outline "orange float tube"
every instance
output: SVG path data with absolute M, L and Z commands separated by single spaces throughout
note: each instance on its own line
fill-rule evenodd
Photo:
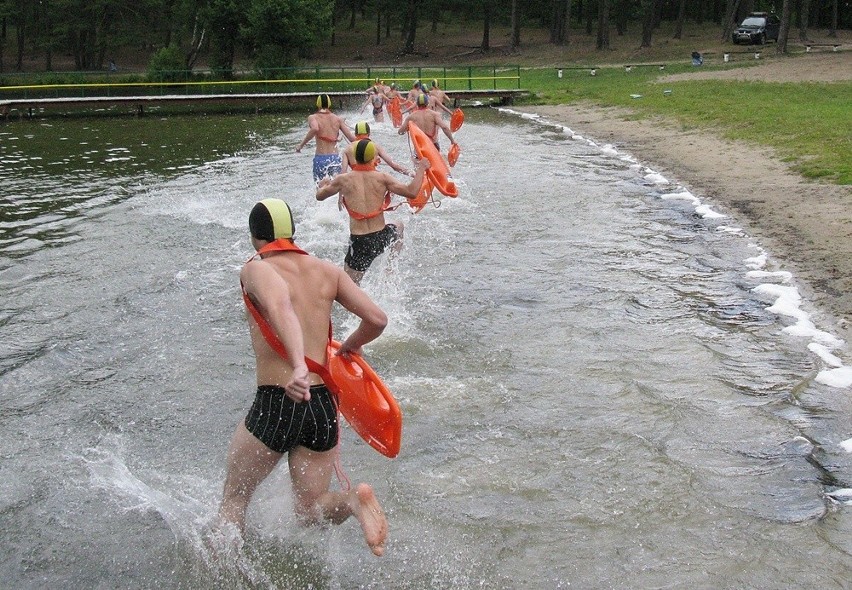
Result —
M 400 105 L 401 101 L 399 97 L 395 96 L 387 105 L 387 109 L 391 117 L 393 127 L 397 128 L 401 126 L 402 122 L 402 114 Z
M 464 121 L 464 114 L 461 108 L 456 108 L 451 116 L 450 123 L 451 131 L 454 132 L 458 131 L 461 127 Z
M 400 408 L 387 386 L 364 359 L 353 352 L 345 356 L 336 354 L 341 344 L 332 340 L 327 349 L 329 377 L 338 391 L 340 412 L 358 435 L 378 452 L 390 458 L 396 457 L 400 451 L 402 430 L 402 416 Z
M 457 162 L 459 156 L 461 152 L 461 149 L 458 143 L 454 143 L 449 149 L 447 157 L 450 167 L 454 167 Z
M 427 158 L 432 166 L 425 172 L 433 187 L 448 197 L 458 197 L 458 188 L 453 181 L 449 179 L 449 168 L 438 150 L 430 138 L 415 123 L 408 121 L 409 135 L 414 148 L 417 159 Z
M 418 195 L 413 199 L 409 199 L 407 200 L 410 207 L 415 213 L 419 213 L 432 199 L 432 195 L 434 188 L 427 175 L 425 176 Z

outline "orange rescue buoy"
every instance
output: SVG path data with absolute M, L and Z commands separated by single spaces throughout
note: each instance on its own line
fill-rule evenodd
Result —
M 359 355 L 352 353 L 345 356 L 335 354 L 341 345 L 332 339 L 327 350 L 330 379 L 339 393 L 339 410 L 356 433 L 366 442 L 380 453 L 390 458 L 396 457 L 400 451 L 402 430 L 402 416 L 400 408 L 387 386 L 364 359 Z
M 449 163 L 450 167 L 454 167 L 457 161 L 461 151 L 459 144 L 455 143 L 449 149 L 447 158 Z
M 387 105 L 387 109 L 391 117 L 393 127 L 397 128 L 401 126 L 402 122 L 402 114 L 400 105 L 401 101 L 399 97 L 395 96 Z
M 414 123 L 409 120 L 409 136 L 414 147 L 415 153 L 418 159 L 427 158 L 432 166 L 425 172 L 433 186 L 444 195 L 455 198 L 458 194 L 457 186 L 449 177 L 449 168 L 438 150 L 428 135 Z
M 461 108 L 456 108 L 453 113 L 451 117 L 450 123 L 451 131 L 454 132 L 458 131 L 461 127 L 464 121 L 464 114 Z

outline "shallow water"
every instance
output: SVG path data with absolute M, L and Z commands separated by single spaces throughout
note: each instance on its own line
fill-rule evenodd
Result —
M 246 228 L 247 211 L 261 197 L 284 197 L 294 207 L 299 245 L 319 256 L 342 263 L 348 225 L 332 200 L 316 203 L 310 178 L 310 153 L 293 153 L 304 132 L 303 119 L 273 116 L 22 121 L 0 126 L 0 284 L 3 294 L 0 354 L 0 416 L 4 478 L 0 478 L 1 572 L 8 587 L 435 588 L 846 587 L 852 571 L 848 490 L 852 485 L 850 391 L 831 378 L 849 356 L 848 347 L 818 328 L 819 311 L 796 301 L 795 280 L 728 216 L 622 153 L 540 120 L 488 109 L 470 109 L 458 138 L 464 151 L 454 172 L 462 193 L 414 216 L 403 207 L 388 216 L 406 222 L 406 247 L 397 261 L 377 260 L 362 285 L 388 313 L 392 323 L 367 354 L 396 394 L 405 415 L 403 450 L 394 461 L 381 457 L 346 430 L 341 450 L 349 478 L 373 483 L 391 522 L 386 557 L 371 557 L 354 522 L 329 530 L 300 530 L 293 521 L 286 473 L 276 473 L 259 493 L 249 515 L 249 534 L 240 554 L 216 562 L 200 540 L 220 500 L 226 445 L 253 396 L 253 365 L 236 277 L 250 251 Z M 407 144 L 387 126 L 374 125 L 373 137 L 404 162 Z M 344 336 L 356 324 L 337 310 L 336 333 Z

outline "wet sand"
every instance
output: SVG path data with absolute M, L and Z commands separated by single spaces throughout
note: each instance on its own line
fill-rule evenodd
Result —
M 663 119 L 629 120 L 630 110 L 584 105 L 572 105 L 526 107 L 515 110 L 538 114 L 598 143 L 607 143 L 636 158 L 671 181 L 682 185 L 696 196 L 732 218 L 732 223 L 748 232 L 770 255 L 769 267 L 794 272 L 802 297 L 816 305 L 812 318 L 817 326 L 849 342 L 852 335 L 852 187 L 809 181 L 796 174 L 769 149 L 757 148 L 746 143 L 727 140 L 709 130 L 683 130 L 675 121 Z M 726 75 L 746 75 L 751 79 L 774 81 L 807 79 L 815 71 L 834 73 L 822 75 L 822 79 L 849 79 L 852 75 L 852 51 L 843 55 L 809 56 L 721 74 Z

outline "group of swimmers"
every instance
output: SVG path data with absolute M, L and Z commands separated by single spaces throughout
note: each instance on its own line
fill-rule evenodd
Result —
M 386 223 L 384 213 L 391 209 L 390 199 L 393 193 L 409 199 L 417 197 L 423 185 L 423 176 L 428 165 L 425 159 L 412 171 L 395 161 L 382 146 L 370 139 L 370 124 L 365 121 L 358 122 L 353 132 L 342 117 L 332 112 L 330 96 L 323 94 L 316 98 L 317 111 L 308 117 L 308 131 L 295 149 L 298 153 L 312 138 L 317 142 L 313 162 L 313 178 L 317 185 L 316 198 L 319 202 L 339 194 L 338 206 L 348 212 L 350 221 L 350 236 L 344 261 L 344 271 L 358 284 L 373 261 L 390 247 L 400 249 L 404 225 L 399 221 Z M 431 107 L 439 102 L 449 114 L 453 114 L 443 103 L 447 96 L 438 87 L 438 80 L 433 80 L 434 95 L 425 91 L 419 81 L 415 82 L 409 95 L 414 97 L 413 107 L 400 124 L 398 132 L 402 136 L 414 122 L 431 140 L 440 154 L 438 131 L 442 131 L 453 145 L 455 138 L 449 124 L 438 109 Z M 381 97 L 382 102 L 387 100 L 387 93 L 395 90 L 393 85 L 386 90 L 380 79 L 370 89 L 368 98 Z M 376 169 L 380 162 L 386 163 L 396 172 L 413 178 L 405 184 L 393 176 Z M 342 134 L 350 143 L 341 154 L 337 147 Z
M 339 418 L 338 401 L 319 375 L 308 368 L 328 364 L 332 305 L 336 302 L 360 319 L 358 327 L 341 342 L 337 355 L 362 354 L 362 347 L 382 335 L 388 317 L 357 284 L 374 259 L 391 244 L 400 244 L 402 223 L 384 224 L 391 193 L 414 199 L 421 189 L 429 160 L 420 158 L 413 172 L 395 163 L 379 145 L 369 139 L 370 129 L 368 122 L 356 123 L 354 133 L 332 109 L 328 94 L 317 97 L 317 112 L 308 117 L 309 131 L 296 148 L 298 153 L 308 141 L 315 138 L 314 177 L 317 182 L 316 198 L 321 201 L 337 193 L 350 218 L 350 240 L 343 268 L 307 254 L 294 243 L 295 225 L 291 209 L 285 201 L 271 197 L 254 204 L 248 222 L 251 242 L 256 252 L 243 267 L 240 278 L 255 359 L 257 388 L 252 406 L 233 434 L 227 455 L 227 472 L 216 524 L 211 532 L 213 549 L 217 549 L 217 535 L 224 543 L 242 545 L 248 506 L 255 491 L 286 454 L 298 522 L 304 525 L 339 524 L 353 516 L 359 521 L 366 544 L 376 556 L 384 555 L 389 523 L 370 485 L 365 482 L 333 492 L 329 487 L 338 462 Z M 413 121 L 434 139 L 440 127 L 455 144 L 451 130 L 437 111 L 429 110 L 425 92 L 415 97 L 416 106 L 399 128 L 402 135 Z M 413 176 L 407 183 L 376 169 L 380 158 L 399 173 Z M 341 134 L 351 142 L 341 158 L 336 149 Z

